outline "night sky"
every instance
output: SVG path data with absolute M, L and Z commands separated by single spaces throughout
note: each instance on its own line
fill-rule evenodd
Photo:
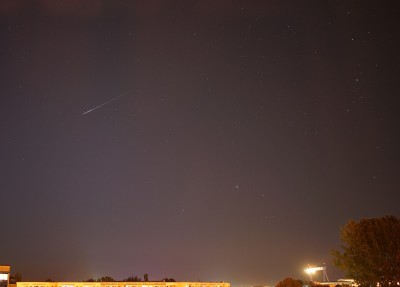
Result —
M 286 277 L 308 279 L 303 270 L 307 264 L 326 264 L 328 276 L 333 280 L 344 275 L 331 264 L 330 249 L 339 248 L 339 229 L 350 219 L 399 214 L 400 158 L 400 100 L 400 5 L 398 1 L 147 1 L 52 1 L 8 1 L 0 1 L 0 140 L 0 196 L 1 210 L 0 263 L 11 265 L 12 273 L 21 272 L 23 280 L 81 280 L 109 275 L 117 279 L 148 273 L 150 281 L 172 276 L 177 280 L 228 281 L 235 286 L 270 285 Z

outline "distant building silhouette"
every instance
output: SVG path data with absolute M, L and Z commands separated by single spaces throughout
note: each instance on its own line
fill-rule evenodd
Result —
M 230 283 L 222 282 L 174 282 L 156 281 L 151 282 L 17 282 L 15 287 L 230 287 Z

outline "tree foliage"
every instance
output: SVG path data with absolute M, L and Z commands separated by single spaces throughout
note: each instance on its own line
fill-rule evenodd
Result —
M 10 275 L 9 281 L 10 279 L 10 284 L 16 284 L 16 282 L 21 282 L 22 280 L 22 278 L 21 273 L 17 272 L 17 273 L 14 274 L 16 275 Z
M 113 278 L 109 276 L 104 276 L 98 279 L 90 278 L 82 281 L 85 282 L 118 282 Z M 129 276 L 121 281 L 117 281 L 120 282 L 141 282 L 142 280 L 140 277 L 136 276 Z M 162 279 L 162 281 L 167 282 L 176 282 L 176 280 L 175 279 L 171 277 L 171 278 L 166 277 Z M 148 282 L 149 280 L 149 276 L 147 272 L 146 274 L 145 272 L 143 281 Z
M 292 278 L 288 277 L 290 278 L 286 278 L 276 284 L 275 287 L 302 287 L 303 283 L 301 280 L 296 280 Z
M 16 272 L 14 276 L 15 282 L 21 282 L 22 280 L 22 276 L 20 272 Z
M 136 276 L 132 277 L 134 276 L 131 276 L 127 278 L 122 281 L 131 282 L 141 282 L 142 280 L 140 277 Z
M 400 220 L 393 216 L 387 216 L 380 218 L 363 219 L 358 222 L 351 220 L 341 229 L 340 237 L 342 242 L 341 246 L 342 252 L 335 250 L 332 251 L 333 263 L 345 272 L 347 277 L 354 279 L 358 283 L 365 286 L 374 286 L 378 283 L 382 286 L 388 286 L 400 280 Z
M 113 282 L 117 281 L 113 278 L 109 276 L 104 276 L 100 278 L 96 281 L 101 282 Z

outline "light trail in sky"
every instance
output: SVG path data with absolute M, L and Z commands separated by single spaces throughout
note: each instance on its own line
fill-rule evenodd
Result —
M 125 92 L 121 94 L 101 104 L 93 108 L 88 110 L 81 114 L 84 115 L 85 115 L 95 110 L 100 108 L 105 105 L 114 101 L 127 94 L 129 92 Z

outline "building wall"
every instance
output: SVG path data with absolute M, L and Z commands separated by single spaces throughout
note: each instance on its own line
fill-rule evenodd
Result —
M 8 265 L 0 265 L 0 287 L 8 287 L 9 283 L 10 271 L 10 266 Z
M 15 287 L 230 287 L 230 283 L 220 282 L 17 282 Z

